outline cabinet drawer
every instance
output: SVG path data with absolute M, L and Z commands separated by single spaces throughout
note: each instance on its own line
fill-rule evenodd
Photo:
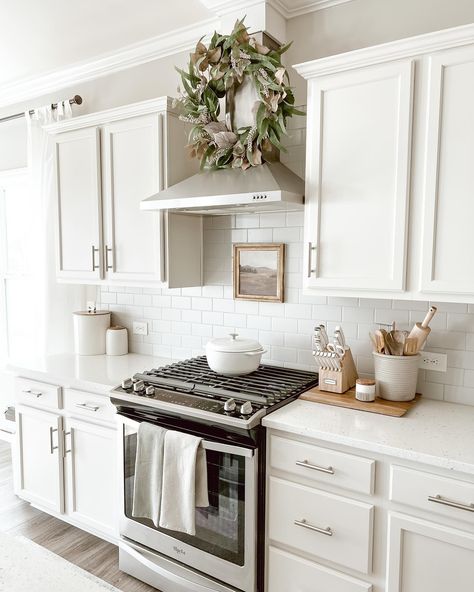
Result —
M 372 558 L 372 539 L 373 505 L 355 501 L 297 484 L 288 482 L 275 477 L 269 477 L 269 538 L 274 541 L 327 560 L 337 563 L 367 574 L 371 568 Z
M 64 389 L 64 408 L 73 415 L 108 422 L 114 422 L 115 408 L 110 401 L 107 396 L 99 395 L 73 389 Z
M 15 383 L 16 400 L 19 403 L 34 407 L 52 409 L 60 409 L 62 404 L 61 397 L 61 387 L 54 385 L 33 380 L 24 378 L 16 378 Z
M 281 470 L 311 480 L 318 484 L 327 484 L 367 494 L 372 494 L 374 487 L 375 461 L 356 456 L 335 451 L 310 444 L 291 440 L 278 436 L 272 435 L 270 439 L 270 462 L 271 468 Z
M 441 516 L 462 520 L 474 525 L 474 483 L 440 476 L 425 472 L 394 465 L 391 468 L 390 501 L 396 502 L 435 513 Z
M 294 590 L 301 592 L 312 592 L 316 590 L 336 592 L 371 592 L 372 585 L 291 554 L 274 547 L 270 547 L 268 557 L 268 579 L 267 592 L 287 592 Z

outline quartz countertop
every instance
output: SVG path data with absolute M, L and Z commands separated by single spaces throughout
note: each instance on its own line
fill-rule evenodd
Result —
M 372 453 L 378 453 L 474 475 L 474 407 L 426 399 L 422 399 L 403 417 L 397 418 L 301 400 L 295 401 L 270 414 L 263 419 L 263 424 L 270 428 L 293 434 L 357 448 Z
M 46 382 L 55 382 L 64 387 L 76 388 L 84 390 L 91 390 L 99 393 L 108 394 L 110 389 L 119 385 L 124 378 L 130 377 L 135 373 L 171 363 L 170 359 L 130 353 L 122 356 L 109 356 L 105 355 L 87 356 L 82 356 L 71 354 L 54 355 L 32 360 L 10 361 L 6 368 L 7 371 L 19 376 Z

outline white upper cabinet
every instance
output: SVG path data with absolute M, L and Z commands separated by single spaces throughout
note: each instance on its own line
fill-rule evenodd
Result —
M 114 280 L 161 280 L 160 234 L 160 219 L 158 214 L 140 211 L 140 201 L 146 197 L 158 192 L 162 187 L 160 164 L 160 134 L 161 114 L 154 114 L 106 124 L 103 128 L 104 209 L 106 222 L 104 247 L 105 265 L 108 277 Z
M 306 198 L 307 202 L 305 238 L 307 249 L 307 286 L 369 290 L 403 290 L 405 285 L 405 272 L 411 129 L 413 61 L 407 60 L 345 72 L 310 80 L 308 99 L 308 137 Z
M 170 226 L 176 227 L 172 216 L 140 210 L 140 202 L 170 184 L 176 183 L 194 172 L 194 164 L 185 153 L 187 138 L 186 127 L 172 110 L 169 99 L 165 97 L 71 119 L 48 126 L 48 132 L 55 134 L 57 190 L 57 213 L 58 278 L 63 281 L 104 283 L 120 285 L 155 285 L 164 283 L 169 287 L 197 286 L 202 284 L 202 219 L 198 216 L 190 216 L 187 225 L 189 232 L 173 236 L 173 245 L 169 248 Z
M 101 252 L 101 198 L 100 175 L 100 137 L 98 128 L 89 128 L 70 132 L 57 136 L 55 146 L 57 213 L 57 277 L 68 279 L 100 279 L 102 275 Z
M 307 136 L 304 287 L 310 292 L 347 296 L 427 300 L 431 298 L 451 302 L 474 302 L 474 273 L 465 260 L 474 250 L 472 223 L 474 219 L 474 108 L 474 24 L 319 59 L 295 66 L 296 70 L 308 80 L 308 123 Z
M 425 191 L 425 207 L 422 272 L 422 291 L 438 293 L 474 294 L 474 271 L 468 260 L 474 252 L 474 234 L 473 230 L 474 210 L 474 45 L 442 52 L 432 55 L 429 60 L 428 127 L 426 142 Z

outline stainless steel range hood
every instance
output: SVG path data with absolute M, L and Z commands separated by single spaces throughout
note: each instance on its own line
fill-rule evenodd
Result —
M 302 208 L 304 200 L 304 181 L 280 162 L 268 162 L 262 165 L 250 168 L 245 171 L 238 169 L 225 169 L 198 173 L 142 201 L 141 210 L 165 210 L 214 215 L 248 212 L 271 212 L 293 210 Z

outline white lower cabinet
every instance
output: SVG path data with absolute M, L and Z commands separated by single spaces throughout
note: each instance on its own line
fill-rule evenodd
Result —
M 63 512 L 64 505 L 63 486 L 63 465 L 61 436 L 62 432 L 62 419 L 60 415 L 29 407 L 17 405 L 16 410 L 17 423 L 15 459 L 15 491 L 20 497 L 44 509 L 58 513 Z
M 455 473 L 411 462 L 405 466 L 401 460 L 379 455 L 375 458 L 363 458 L 361 450 L 335 445 L 270 429 L 268 435 L 266 592 L 447 592 L 472 592 L 474 588 L 474 479 L 472 475 Z
M 466 532 L 420 519 L 392 512 L 389 517 L 389 538 L 387 584 L 386 592 L 444 592 L 451 590 L 458 592 L 471 592 L 474 588 L 474 533 Z
M 66 407 L 53 412 L 18 404 L 23 389 L 17 388 L 17 427 L 14 459 L 15 491 L 17 495 L 43 510 L 66 520 L 97 535 L 110 539 L 115 538 L 117 533 L 116 440 L 115 425 L 108 414 L 109 399 L 105 396 L 64 388 Z M 94 415 L 92 422 L 80 415 L 88 412 Z M 34 397 L 34 404 L 39 405 L 42 397 Z M 23 386 L 25 381 L 18 378 L 17 385 Z M 74 417 L 76 405 L 78 418 Z M 62 387 L 55 387 L 60 392 Z
M 116 443 L 115 430 L 110 428 L 95 425 L 81 420 L 67 419 L 65 425 L 65 439 L 66 511 L 69 516 L 77 521 L 88 525 L 95 530 L 108 533 L 113 537 L 116 533 L 116 478 L 115 447 Z

